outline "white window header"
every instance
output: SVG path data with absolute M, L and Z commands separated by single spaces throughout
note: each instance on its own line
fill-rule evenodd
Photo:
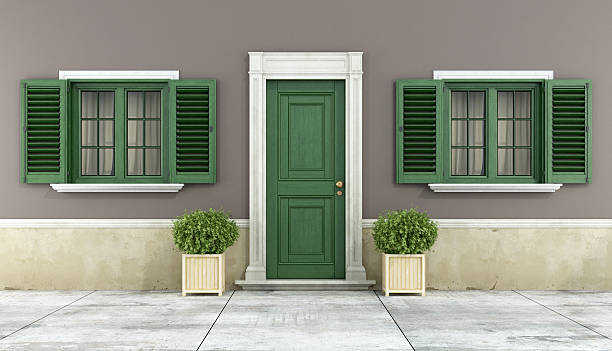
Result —
M 433 70 L 433 80 L 450 79 L 553 79 L 554 71 L 550 70 L 532 71 L 528 71 L 510 70 L 502 71 L 468 70 Z
M 59 70 L 59 80 L 74 79 L 158 79 L 179 80 L 179 70 L 165 71 L 160 70 L 150 71 L 91 71 L 85 70 L 69 71 Z

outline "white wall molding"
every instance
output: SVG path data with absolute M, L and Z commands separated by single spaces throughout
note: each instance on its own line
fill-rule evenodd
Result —
M 432 219 L 438 224 L 440 228 L 528 228 L 548 228 L 552 229 L 557 228 L 612 228 L 612 219 Z M 367 229 L 371 229 L 376 219 L 363 219 L 363 228 Z
M 249 210 L 250 224 L 249 247 L 249 264 L 245 276 L 246 281 L 262 281 L 266 279 L 266 104 L 266 79 L 340 79 L 346 81 L 346 167 L 345 172 L 346 194 L 346 248 L 345 255 L 347 280 L 365 280 L 366 276 L 362 261 L 362 128 L 362 52 L 249 52 Z
M 560 189 L 563 184 L 462 184 L 441 183 L 437 184 L 427 184 L 433 192 L 466 192 L 475 193 L 479 192 L 494 193 L 551 193 Z
M 181 190 L 184 186 L 184 184 L 110 184 L 94 184 L 73 183 L 69 184 L 49 184 L 56 191 L 61 193 L 65 192 L 76 193 L 175 193 Z
M 160 229 L 167 228 L 171 228 L 174 220 L 172 219 L 0 219 L 0 228 L 31 228 L 35 229 L 44 228 L 98 228 L 102 229 L 109 228 L 130 228 L 139 229 L 156 228 Z M 248 219 L 233 219 L 240 229 L 244 229 L 248 228 Z
M 100 70 L 96 71 L 90 70 L 60 70 L 58 75 L 60 80 L 71 79 L 158 79 L 179 80 L 179 70 L 155 70 L 145 71 L 123 70 L 116 71 L 108 70 Z
M 554 71 L 550 70 L 535 70 L 531 71 L 515 70 L 437 70 L 433 70 L 433 79 L 437 80 L 440 79 L 553 79 L 554 75 Z

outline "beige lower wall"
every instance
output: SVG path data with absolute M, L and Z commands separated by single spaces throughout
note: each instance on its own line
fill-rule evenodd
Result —
M 489 229 L 469 228 L 455 229 L 440 229 L 438 240 L 427 256 L 427 288 L 446 290 L 482 289 L 579 289 L 612 290 L 612 228 L 590 229 L 545 228 L 531 229 Z M 169 229 L 22 229 L 0 228 L 0 289 L 143 289 L 180 289 L 181 254 L 175 249 Z M 241 237 L 227 252 L 227 288 L 232 290 L 235 279 L 243 279 L 248 260 L 248 230 L 240 229 Z M 364 263 L 368 278 L 378 281 L 376 288 L 380 288 L 381 256 L 375 251 L 370 229 L 364 229 Z

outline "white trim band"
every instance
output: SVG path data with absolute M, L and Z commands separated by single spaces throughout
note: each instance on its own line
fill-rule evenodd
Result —
M 428 184 L 431 190 L 435 192 L 451 192 L 455 193 L 460 192 L 464 193 L 465 192 L 477 193 L 481 192 L 492 193 L 551 193 L 560 189 L 563 184 L 456 184 L 443 183 L 439 184 Z
M 547 228 L 551 229 L 558 228 L 577 228 L 581 229 L 588 228 L 612 228 L 612 219 L 434 219 L 440 228 L 472 228 L 476 229 L 483 228 Z M 363 229 L 369 229 L 373 228 L 374 223 L 377 219 L 363 219 Z
M 108 228 L 155 228 L 160 229 L 171 228 L 173 224 L 173 219 L 0 219 L 0 228 L 97 228 L 101 229 Z M 244 229 L 248 228 L 248 219 L 233 219 L 240 228 Z
M 175 193 L 181 190 L 184 186 L 184 184 L 49 184 L 56 191 L 61 193 L 65 192 L 74 193 Z
M 433 80 L 448 79 L 553 79 L 554 75 L 554 71 L 550 70 L 520 71 L 522 70 L 500 70 L 496 71 L 478 70 L 433 70 Z
M 60 80 L 73 79 L 158 79 L 179 80 L 179 70 L 170 70 L 166 71 L 162 70 L 144 71 L 120 70 L 122 71 L 107 71 L 103 70 L 99 71 L 83 70 L 76 70 L 72 71 L 64 70 L 60 70 L 58 75 Z

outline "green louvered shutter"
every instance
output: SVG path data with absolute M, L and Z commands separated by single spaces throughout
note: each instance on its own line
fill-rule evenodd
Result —
M 591 82 L 586 80 L 548 80 L 546 84 L 546 143 L 547 183 L 591 183 L 592 178 L 591 173 L 591 126 L 592 112 L 591 103 L 592 97 Z
M 396 85 L 396 159 L 397 183 L 428 183 L 440 181 L 442 172 L 441 165 L 441 141 L 442 81 L 432 80 L 397 80 Z
M 216 82 L 212 80 L 178 80 L 170 82 L 170 146 L 171 177 L 173 182 L 182 183 L 216 183 Z
M 67 111 L 66 107 L 67 87 L 65 80 L 23 80 L 21 86 L 21 181 L 25 183 L 66 183 L 66 135 Z

